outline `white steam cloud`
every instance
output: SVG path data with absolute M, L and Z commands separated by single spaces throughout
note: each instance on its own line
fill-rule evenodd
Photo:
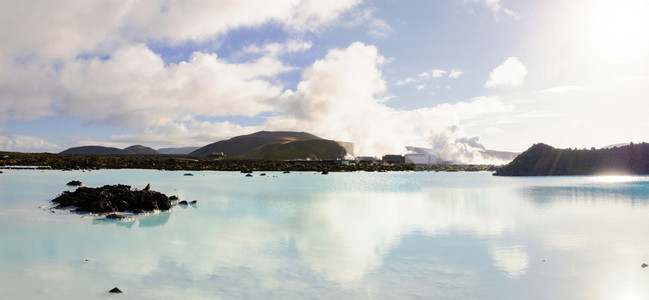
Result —
M 407 145 L 417 146 L 434 149 L 441 159 L 462 162 L 484 162 L 480 152 L 485 149 L 478 141 L 478 137 L 466 137 L 460 125 L 460 121 L 472 119 L 485 114 L 497 114 L 512 111 L 514 106 L 503 103 L 498 97 L 482 97 L 454 104 L 444 104 L 433 107 L 407 111 L 394 109 L 386 105 L 384 98 L 386 88 L 380 68 L 385 61 L 374 46 L 357 42 L 344 49 L 333 49 L 322 59 L 317 61 L 304 71 L 302 80 L 295 91 L 286 92 L 281 100 L 281 107 L 285 114 L 281 116 L 269 118 L 266 124 L 267 128 L 278 129 L 304 130 L 327 138 L 354 142 L 354 155 L 364 155 L 377 156 L 390 153 L 404 153 Z

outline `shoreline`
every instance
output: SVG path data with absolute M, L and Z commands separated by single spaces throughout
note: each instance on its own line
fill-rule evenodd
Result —
M 449 165 L 445 164 L 427 165 L 401 164 L 391 164 L 361 161 L 345 164 L 341 161 L 267 161 L 245 160 L 232 160 L 228 159 L 214 160 L 207 158 L 178 155 L 79 155 L 39 153 L 0 152 L 0 169 L 36 169 L 71 170 L 129 169 L 144 169 L 178 171 L 238 171 L 243 172 L 266 171 L 286 171 L 349 172 L 363 171 L 374 172 L 403 171 L 446 171 L 450 172 L 463 171 L 495 171 L 498 167 L 491 165 Z

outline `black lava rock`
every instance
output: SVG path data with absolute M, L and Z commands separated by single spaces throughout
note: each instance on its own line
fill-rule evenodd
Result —
M 111 293 L 122 293 L 122 291 L 117 287 L 116 287 L 112 289 L 108 292 Z
M 68 186 L 81 186 L 82 184 L 82 182 L 77 180 L 72 180 L 67 183 Z
M 196 200 L 192 200 L 194 201 L 189 202 L 189 204 L 195 205 L 199 202 Z
M 169 197 L 169 200 L 174 201 L 175 201 L 179 199 L 176 195 L 173 195 Z
M 181 201 L 177 204 L 182 205 L 186 205 L 184 206 L 188 205 L 188 202 L 184 200 L 182 201 Z
M 53 200 L 54 208 L 61 208 L 71 206 L 75 206 L 77 212 L 107 213 L 112 212 L 137 211 L 169 210 L 172 206 L 171 202 L 167 196 L 161 193 L 151 190 L 143 191 L 131 190 L 131 186 L 118 184 L 120 185 L 107 185 L 97 188 L 79 187 L 75 192 L 66 191 Z
M 105 216 L 107 217 L 105 218 L 110 219 L 119 220 L 128 219 L 128 217 L 126 216 L 114 213 L 112 213 Z
M 185 173 L 184 176 L 193 176 L 193 174 L 191 173 Z

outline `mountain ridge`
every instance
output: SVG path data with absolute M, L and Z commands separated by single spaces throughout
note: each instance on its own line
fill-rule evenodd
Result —
M 152 148 L 140 145 L 133 145 L 123 149 L 112 147 L 99 146 L 95 145 L 85 146 L 74 147 L 64 150 L 58 154 L 70 154 L 93 155 L 156 155 L 161 154 Z

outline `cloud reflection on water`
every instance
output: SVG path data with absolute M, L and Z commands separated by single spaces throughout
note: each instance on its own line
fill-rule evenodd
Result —
M 403 191 L 376 191 L 356 189 L 339 173 L 318 181 L 321 185 L 331 184 L 331 180 L 345 180 L 348 189 L 312 192 L 303 186 L 304 192 L 292 193 L 279 179 L 260 181 L 259 186 L 242 191 L 229 187 L 226 193 L 207 189 L 200 195 L 191 188 L 183 191 L 202 201 L 198 208 L 147 216 L 128 229 L 114 226 L 86 226 L 89 220 L 38 211 L 38 218 L 14 224 L 18 229 L 9 236 L 9 240 L 29 242 L 30 249 L 1 242 L 0 252 L 6 256 L 19 251 L 30 254 L 11 267 L 18 276 L 6 282 L 19 284 L 25 277 L 38 286 L 56 286 L 89 278 L 101 277 L 94 287 L 120 282 L 134 298 L 152 299 L 163 294 L 175 299 L 188 295 L 194 298 L 397 298 L 402 297 L 443 299 L 464 298 L 519 298 L 531 295 L 544 298 L 561 295 L 571 298 L 598 298 L 608 288 L 619 289 L 625 285 L 610 279 L 612 275 L 630 274 L 628 280 L 640 295 L 646 295 L 639 264 L 649 260 L 649 238 L 638 229 L 646 225 L 647 206 L 628 205 L 641 196 L 645 186 L 634 182 L 620 186 L 577 183 L 543 185 L 544 179 L 502 179 L 480 174 L 458 174 L 462 179 L 476 177 L 487 182 L 481 186 L 421 185 L 429 188 Z M 0 218 L 6 225 L 14 216 Z M 57 276 L 35 276 L 43 271 Z M 79 264 L 79 260 L 87 257 L 91 262 Z M 48 234 L 30 236 L 40 230 Z M 164 226 L 143 226 L 149 223 Z M 538 199 L 546 199 L 539 206 Z

